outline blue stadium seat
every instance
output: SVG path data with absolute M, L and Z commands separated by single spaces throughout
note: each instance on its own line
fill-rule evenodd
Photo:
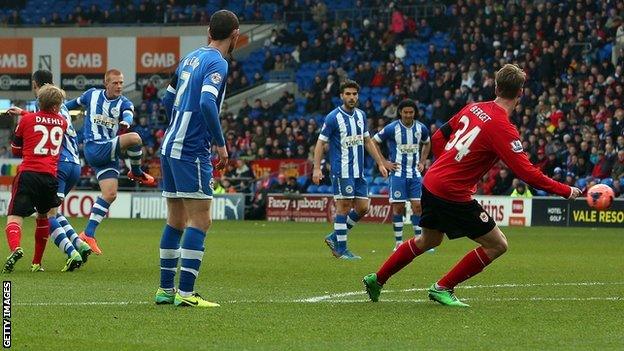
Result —
M 304 188 L 305 186 L 308 182 L 308 176 L 306 175 L 302 175 L 297 178 L 297 183 L 300 188 Z
M 613 188 L 613 179 L 611 178 L 605 178 L 603 179 L 602 179 L 600 183 L 603 184 L 604 184 L 612 188 Z
M 318 191 L 316 192 L 323 194 L 331 194 L 333 191 L 332 187 L 328 185 L 322 185 L 318 187 Z
M 376 185 L 374 185 L 369 187 L 369 195 L 375 195 L 379 194 L 380 189 L 381 191 L 382 186 Z
M 318 192 L 318 188 L 319 188 L 317 185 L 313 184 L 309 186 L 308 185 L 307 192 L 308 193 L 313 194 Z

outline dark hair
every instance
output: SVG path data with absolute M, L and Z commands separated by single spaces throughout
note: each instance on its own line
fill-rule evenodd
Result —
M 47 70 L 38 70 L 34 72 L 32 76 L 32 80 L 35 82 L 38 87 L 42 87 L 46 84 L 53 84 L 53 79 L 52 72 L 51 72 Z
M 239 28 L 239 21 L 237 17 L 233 12 L 226 10 L 221 10 L 216 12 L 210 17 L 209 28 L 209 32 L 211 39 L 216 40 L 225 40 L 231 35 L 233 31 Z
M 399 118 L 400 116 L 400 114 L 403 109 L 407 107 L 411 107 L 414 108 L 416 117 L 418 116 L 418 109 L 416 103 L 411 99 L 405 99 L 401 101 L 400 101 L 397 108 L 397 114 Z
M 341 95 L 343 93 L 345 89 L 349 88 L 353 88 L 357 90 L 358 93 L 360 91 L 360 87 L 358 83 L 352 80 L 346 79 L 340 86 L 340 91 Z

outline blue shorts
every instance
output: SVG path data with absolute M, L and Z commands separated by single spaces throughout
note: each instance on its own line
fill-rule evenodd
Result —
M 389 200 L 391 203 L 398 202 L 405 202 L 409 200 L 420 200 L 421 196 L 422 179 L 421 177 L 409 178 L 405 178 L 391 175 L 390 179 L 389 196 Z
M 337 200 L 346 199 L 350 199 L 359 198 L 368 199 L 368 188 L 366 180 L 363 178 L 343 178 L 332 176 L 332 182 L 334 194 L 334 198 Z
M 84 153 L 87 163 L 92 167 L 96 174 L 97 179 L 100 180 L 119 175 L 119 158 L 120 152 L 119 137 L 115 137 L 115 138 L 108 140 L 89 141 L 84 143 Z
M 57 197 L 64 199 L 65 197 L 78 182 L 80 178 L 81 166 L 77 163 L 67 162 L 62 161 L 58 163 L 58 167 L 57 176 L 58 184 Z
M 212 178 L 213 168 L 210 161 L 201 161 L 197 160 L 196 162 L 174 159 L 167 156 L 161 156 L 162 196 L 168 198 L 212 199 L 213 195 L 213 182 Z

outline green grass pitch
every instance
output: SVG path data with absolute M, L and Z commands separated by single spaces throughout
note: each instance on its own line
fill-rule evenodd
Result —
M 437 349 L 489 350 L 621 350 L 624 344 L 624 232 L 620 229 L 544 228 L 503 228 L 509 239 L 510 251 L 480 274 L 456 288 L 457 295 L 473 306 L 468 309 L 447 308 L 426 300 L 426 288 L 448 270 L 474 244 L 468 239 L 445 241 L 434 254 L 426 253 L 388 282 L 379 303 L 367 302 L 361 282 L 363 275 L 376 270 L 391 251 L 394 241 L 391 225 L 361 224 L 349 235 L 350 249 L 364 258 L 358 262 L 345 262 L 334 259 L 322 241 L 331 228 L 329 224 L 251 222 L 216 222 L 206 239 L 206 252 L 196 288 L 206 299 L 221 303 L 221 308 L 204 310 L 153 305 L 153 296 L 159 281 L 158 245 L 164 221 L 106 219 L 99 228 L 98 237 L 104 256 L 91 256 L 87 265 L 72 273 L 60 273 L 64 259 L 53 244 L 49 242 L 43 264 L 47 272 L 29 273 L 33 242 L 33 220 L 26 220 L 23 238 L 25 255 L 11 275 L 2 278 L 12 280 L 12 343 L 15 350 L 352 350 L 414 350 Z M 72 220 L 77 229 L 83 229 L 84 220 Z

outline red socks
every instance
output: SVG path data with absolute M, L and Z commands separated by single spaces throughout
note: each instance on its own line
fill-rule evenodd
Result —
M 383 285 L 393 275 L 402 269 L 411 262 L 414 258 L 423 253 L 416 245 L 413 239 L 410 239 L 399 246 L 395 252 L 390 256 L 382 266 L 377 273 L 377 280 L 378 284 Z
M 447 289 L 453 289 L 458 284 L 481 272 L 492 260 L 487 256 L 483 247 L 478 247 L 467 254 L 441 279 L 437 283 L 439 286 Z
M 46 246 L 49 235 L 49 222 L 47 218 L 37 218 L 36 221 L 35 240 L 35 244 L 34 255 L 32 263 L 35 264 L 41 264 L 42 257 Z
M 16 250 L 15 249 L 20 246 L 21 238 L 21 228 L 17 223 L 13 222 L 7 224 L 5 231 L 7 237 L 9 248 L 11 252 Z

